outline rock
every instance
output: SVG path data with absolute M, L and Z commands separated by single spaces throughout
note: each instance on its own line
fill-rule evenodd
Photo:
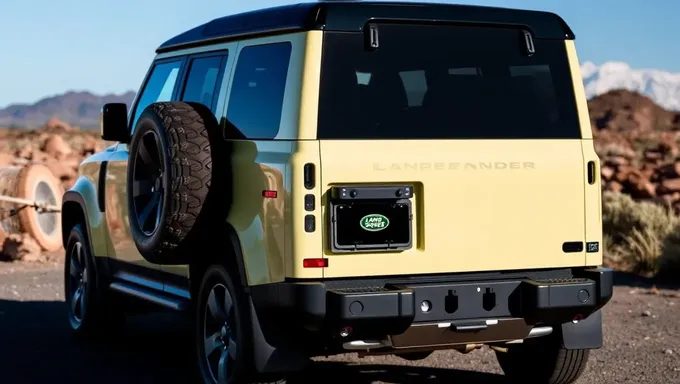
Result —
M 91 136 L 86 136 L 84 139 L 82 151 L 82 155 L 87 156 L 93 153 L 95 153 L 103 150 L 103 145 L 100 141 Z
M 628 187 L 630 191 L 631 197 L 641 199 L 651 198 L 656 195 L 656 185 L 645 179 L 639 177 L 639 179 L 632 181 L 628 183 Z
M 35 240 L 29 235 L 25 233 L 20 234 L 11 234 L 7 236 L 3 243 L 2 250 L 2 256 L 9 261 L 38 261 L 42 259 L 42 253 L 41 248 Z
M 615 170 L 611 167 L 607 166 L 603 166 L 601 169 L 601 174 L 603 179 L 608 180 L 610 180 L 613 176 L 615 174 Z
M 15 157 L 8 153 L 4 152 L 0 153 L 0 167 L 11 166 L 14 162 Z
M 73 127 L 67 123 L 62 121 L 55 117 L 53 117 L 46 122 L 45 127 L 48 132 L 57 133 L 61 133 L 70 132 L 74 131 Z
M 45 163 L 45 164 L 52 172 L 58 179 L 62 180 L 76 178 L 77 176 L 77 171 L 69 164 L 64 162 L 56 161 L 52 160 Z
M 663 194 L 680 192 L 680 178 L 675 178 L 673 179 L 667 179 L 662 181 L 660 185 L 659 190 L 658 192 Z
M 666 354 L 672 354 L 674 353 L 672 349 L 667 349 L 663 352 Z
M 623 156 L 612 156 L 607 158 L 606 157 L 605 164 L 607 165 L 615 167 L 628 164 L 629 162 L 627 158 Z
M 616 181 L 612 181 L 607 184 L 606 189 L 607 190 L 618 193 L 623 191 L 624 188 L 622 184 Z
M 614 175 L 613 180 L 614 180 L 620 183 L 623 183 L 627 181 L 630 175 L 630 172 L 628 171 L 619 171 Z
M 680 162 L 673 162 L 675 163 L 668 164 L 661 167 L 658 170 L 659 175 L 664 178 L 676 178 L 680 177 Z
M 654 150 L 649 150 L 645 151 L 644 156 L 645 160 L 651 162 L 657 162 L 663 159 L 664 155 L 664 154 Z
M 652 315 L 651 312 L 652 311 L 646 310 L 642 312 L 642 316 L 645 317 L 650 317 Z
M 30 160 L 33 158 L 34 148 L 30 146 L 24 146 L 26 147 L 22 147 L 15 152 L 16 157 Z
M 45 141 L 41 149 L 46 153 L 57 158 L 61 158 L 68 155 L 73 151 L 69 145 L 60 135 L 52 134 Z

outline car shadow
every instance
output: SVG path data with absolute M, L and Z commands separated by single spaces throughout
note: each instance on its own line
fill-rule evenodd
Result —
M 80 341 L 72 336 L 66 322 L 66 309 L 63 301 L 22 301 L 0 300 L 0 382 L 7 384 L 58 382 L 73 384 L 88 383 L 195 383 L 191 355 L 192 344 L 187 319 L 170 312 L 129 316 L 125 333 L 94 343 Z M 291 377 L 288 383 L 348 383 L 359 384 L 377 382 L 400 383 L 505 383 L 503 376 L 476 372 L 423 367 L 349 364 L 338 362 L 315 362 L 304 371 Z
M 654 286 L 660 289 L 680 289 L 680 282 L 678 282 L 677 276 L 659 276 L 650 278 L 644 277 L 634 273 L 621 271 L 614 271 L 613 278 L 613 282 L 615 286 L 637 287 L 642 288 L 650 288 Z
M 315 362 L 304 372 L 289 379 L 288 384 L 319 383 L 334 383 L 370 384 L 376 382 L 382 382 L 398 384 L 429 384 L 450 383 L 483 384 L 507 383 L 504 376 L 495 374 L 449 369 L 424 367 L 370 364 L 349 364 L 338 362 Z

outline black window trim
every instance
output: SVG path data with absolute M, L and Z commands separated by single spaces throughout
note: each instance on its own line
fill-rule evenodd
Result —
M 134 105 L 131 106 L 128 118 L 128 132 L 131 133 L 134 127 L 132 125 L 138 104 L 142 95 L 146 88 L 151 76 L 158 65 L 176 62 L 180 62 L 178 77 L 177 75 L 178 80 L 174 86 L 171 98 L 172 101 L 177 100 L 179 89 L 180 81 L 184 76 L 186 68 L 187 56 L 183 55 L 181 56 L 175 56 L 167 58 L 159 59 L 154 60 L 150 66 L 136 95 L 136 99 Z
M 186 55 L 185 58 L 185 69 L 181 71 L 180 86 L 176 95 L 173 96 L 175 100 L 181 100 L 186 90 L 189 77 L 190 70 L 194 60 L 198 59 L 215 57 L 219 57 L 221 58 L 219 70 L 217 76 L 218 85 L 216 83 L 216 88 L 217 92 L 213 93 L 210 107 L 212 111 L 216 109 L 219 96 L 219 91 L 224 79 L 223 77 L 226 69 L 226 65 L 230 54 L 232 54 L 228 48 L 214 51 L 204 52 Z

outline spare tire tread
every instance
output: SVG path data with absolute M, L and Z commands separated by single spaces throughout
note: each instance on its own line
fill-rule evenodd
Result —
M 178 249 L 181 247 L 192 247 L 198 234 L 197 229 L 204 217 L 213 218 L 224 213 L 220 206 L 219 198 L 212 198 L 211 195 L 220 195 L 219 191 L 214 191 L 224 184 L 215 179 L 221 177 L 220 172 L 214 172 L 213 163 L 224 156 L 215 146 L 221 146 L 219 126 L 210 109 L 201 104 L 186 102 L 157 102 L 148 106 L 142 116 L 151 112 L 156 118 L 156 131 L 162 138 L 166 159 L 165 163 L 167 176 L 164 187 L 170 191 L 165 195 L 167 200 L 164 216 L 156 240 L 135 238 L 135 242 L 142 255 L 151 262 L 162 264 L 185 264 L 191 257 Z M 135 231 L 137 236 L 146 236 Z M 139 240 L 146 244 L 141 247 Z
M 169 238 L 164 245 L 173 248 L 178 247 L 182 240 L 192 229 L 197 220 L 210 187 L 212 161 L 210 141 L 202 118 L 193 107 L 184 103 L 157 103 L 153 105 L 154 111 L 160 116 L 171 113 L 178 118 L 164 120 L 164 129 L 170 143 L 169 150 L 171 164 L 170 179 L 173 183 L 171 199 L 166 223 L 173 237 Z

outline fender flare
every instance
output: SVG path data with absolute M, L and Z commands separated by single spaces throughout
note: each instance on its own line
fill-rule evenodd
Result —
M 102 213 L 96 206 L 99 199 L 96 189 L 86 177 L 81 177 L 74 183 L 73 187 L 65 192 L 62 199 L 62 215 L 61 219 L 62 233 L 62 242 L 65 249 L 70 232 L 70 227 L 78 221 L 82 214 L 83 225 L 86 227 L 85 232 L 88 238 L 89 250 L 95 259 L 94 265 L 97 276 L 102 276 L 100 269 L 100 264 L 97 260 L 97 254 L 93 240 L 93 230 L 102 231 L 102 226 L 105 222 Z M 94 208 L 87 204 L 87 200 L 95 203 Z M 97 228 L 92 228 L 94 223 Z M 105 243 L 103 246 L 108 247 Z
M 247 293 L 249 293 L 249 285 L 247 277 L 242 246 L 238 235 L 236 231 L 232 225 L 227 222 L 224 226 L 228 240 L 228 246 L 230 247 L 231 255 L 234 259 L 240 281 Z

